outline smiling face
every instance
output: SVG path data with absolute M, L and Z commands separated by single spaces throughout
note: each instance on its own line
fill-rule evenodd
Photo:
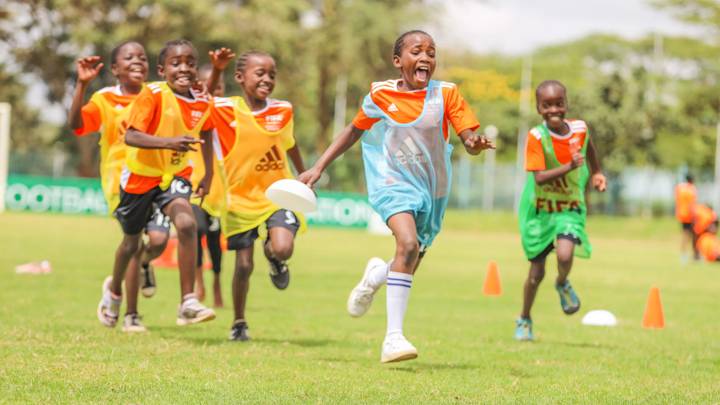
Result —
M 401 88 L 405 90 L 410 90 L 423 89 L 428 85 L 436 66 L 436 53 L 434 40 L 429 35 L 420 33 L 415 33 L 407 35 L 403 40 L 403 43 L 399 55 L 393 55 L 393 65 L 400 70 L 402 79 Z
M 147 57 L 143 46 L 135 42 L 128 42 L 119 49 L 115 58 L 112 62 L 111 67 L 112 74 L 117 78 L 121 86 L 138 88 L 146 81 L 149 67 Z
M 158 75 L 164 78 L 167 82 L 170 88 L 176 93 L 185 95 L 190 93 L 190 90 L 197 77 L 197 56 L 194 48 L 188 45 L 175 45 L 166 50 L 164 62 L 158 66 Z
M 246 96 L 252 100 L 259 102 L 264 102 L 274 89 L 275 84 L 276 70 L 275 61 L 271 56 L 262 54 L 251 54 L 247 59 L 244 66 L 235 72 L 235 79 L 241 86 Z
M 538 89 L 537 94 L 537 112 L 543 117 L 546 122 L 548 127 L 554 131 L 560 133 L 565 132 L 566 126 L 564 120 L 567 109 L 567 103 L 566 92 L 564 88 L 557 84 L 548 84 Z

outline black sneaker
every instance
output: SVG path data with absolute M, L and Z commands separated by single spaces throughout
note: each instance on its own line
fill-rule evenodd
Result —
M 234 341 L 246 341 L 251 340 L 247 332 L 249 328 L 245 321 L 238 321 L 233 324 L 229 337 L 229 340 Z
M 156 282 L 155 278 L 154 269 L 152 265 L 148 263 L 148 264 L 141 265 L 140 274 L 141 272 L 141 292 L 144 297 L 149 298 L 155 294 L 156 290 Z
M 277 289 L 283 290 L 287 288 L 289 284 L 290 277 L 288 265 L 285 261 L 281 261 L 274 258 L 268 258 L 270 266 L 270 277 L 273 284 Z

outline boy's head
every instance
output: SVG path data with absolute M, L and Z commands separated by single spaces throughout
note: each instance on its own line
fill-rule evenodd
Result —
M 111 52 L 111 69 L 113 76 L 117 78 L 121 85 L 129 85 L 139 87 L 146 81 L 149 68 L 148 62 L 144 47 L 139 43 L 135 41 L 125 41 L 114 48 Z
M 208 64 L 204 64 L 199 68 L 198 73 L 198 79 L 206 84 L 207 84 L 210 78 L 213 69 L 212 65 Z M 225 90 L 225 85 L 222 73 L 221 74 L 219 80 L 212 94 L 213 96 L 220 97 L 224 96 Z
M 687 182 L 691 184 L 694 183 L 694 178 L 691 174 L 687 173 L 685 177 L 686 181 Z
M 239 56 L 236 62 L 235 77 L 236 82 L 241 86 L 246 96 L 263 101 L 271 94 L 275 87 L 276 67 L 275 62 L 271 55 L 264 52 L 256 51 L 250 51 L 244 53 Z
M 567 111 L 567 98 L 565 86 L 560 82 L 556 80 L 548 80 L 541 82 L 536 89 L 536 106 L 538 112 L 546 122 L 549 128 L 554 129 L 563 128 L 565 115 Z
M 187 94 L 197 79 L 197 65 L 198 55 L 196 50 L 190 41 L 182 39 L 167 42 L 160 52 L 158 60 L 158 75 L 164 78 L 168 84 L 176 93 L 183 94 Z
M 402 79 L 406 86 L 410 89 L 421 89 L 426 87 L 431 78 L 436 66 L 436 52 L 434 40 L 428 33 L 420 30 L 413 30 L 404 33 L 398 37 L 395 43 L 393 51 L 393 65 L 400 70 Z

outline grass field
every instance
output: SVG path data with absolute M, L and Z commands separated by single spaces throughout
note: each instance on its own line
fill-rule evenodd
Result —
M 159 292 L 153 299 L 141 299 L 140 309 L 150 333 L 132 336 L 100 325 L 95 316 L 101 282 L 110 271 L 120 228 L 108 218 L 0 213 L 0 402 L 5 403 L 584 403 L 720 403 L 720 316 L 718 312 L 720 264 L 680 266 L 677 247 L 680 227 L 669 220 L 591 218 L 588 229 L 595 248 L 593 260 L 577 260 L 571 279 L 583 302 L 581 313 L 568 318 L 561 311 L 552 285 L 555 263 L 540 290 L 534 314 L 536 343 L 516 343 L 512 337 L 527 268 L 512 215 L 452 212 L 415 279 L 404 332 L 420 352 L 418 360 L 385 366 L 378 363 L 385 322 L 385 292 L 380 292 L 372 310 L 362 319 L 352 319 L 345 313 L 346 296 L 358 279 L 369 255 L 391 256 L 393 239 L 350 230 L 312 229 L 299 239 L 291 266 L 292 282 L 288 291 L 275 291 L 267 277 L 267 265 L 257 250 L 248 314 L 252 342 L 238 343 L 226 341 L 233 311 L 221 308 L 215 321 L 186 328 L 175 327 L 176 306 L 179 298 L 177 272 L 158 269 Z M 655 284 L 661 290 L 667 325 L 664 330 L 644 330 L 640 325 L 648 291 Z M 498 261 L 504 289 L 502 297 L 490 298 L 480 294 L 488 260 Z M 620 320 L 616 328 L 584 327 L 579 321 L 586 310 L 603 308 L 614 312 Z M 47 258 L 53 265 L 52 275 L 16 275 L 13 269 L 16 264 Z M 230 282 L 233 257 L 225 255 L 223 275 L 226 304 L 230 303 Z

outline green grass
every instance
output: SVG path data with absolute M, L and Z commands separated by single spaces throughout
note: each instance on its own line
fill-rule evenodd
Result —
M 268 280 L 266 264 L 257 250 L 248 313 L 252 342 L 235 344 L 226 340 L 232 318 L 231 309 L 221 309 L 215 322 L 185 328 L 175 327 L 175 312 L 179 297 L 177 272 L 158 269 L 159 292 L 153 299 L 141 299 L 140 308 L 150 332 L 141 336 L 102 327 L 94 316 L 102 280 L 110 272 L 114 248 L 120 237 L 119 226 L 108 218 L 22 214 L 0 214 L 0 402 L 15 403 L 513 403 L 720 403 L 720 352 L 718 304 L 720 264 L 680 266 L 677 249 L 680 227 L 668 220 L 592 218 L 588 228 L 595 250 L 592 260 L 577 260 L 571 278 L 584 304 L 580 314 L 568 318 L 561 312 L 553 286 L 554 262 L 539 293 L 534 312 L 536 343 L 516 343 L 512 336 L 528 265 L 522 254 L 512 215 L 453 212 L 415 279 L 404 332 L 421 352 L 416 361 L 381 366 L 379 358 L 385 323 L 384 293 L 380 293 L 371 311 L 363 319 L 351 319 L 345 312 L 345 301 L 370 255 L 391 256 L 393 239 L 349 230 L 313 229 L 298 239 L 290 289 L 279 293 Z M 644 330 L 640 325 L 648 291 L 652 285 L 660 286 L 667 324 L 665 330 Z M 502 297 L 490 298 L 480 294 L 488 260 L 498 261 L 504 289 Z M 620 318 L 615 329 L 581 326 L 580 316 L 590 309 L 609 309 Z M 12 269 L 17 264 L 40 259 L 51 260 L 54 272 L 49 275 L 16 275 Z M 233 257 L 225 255 L 223 282 L 228 305 Z

